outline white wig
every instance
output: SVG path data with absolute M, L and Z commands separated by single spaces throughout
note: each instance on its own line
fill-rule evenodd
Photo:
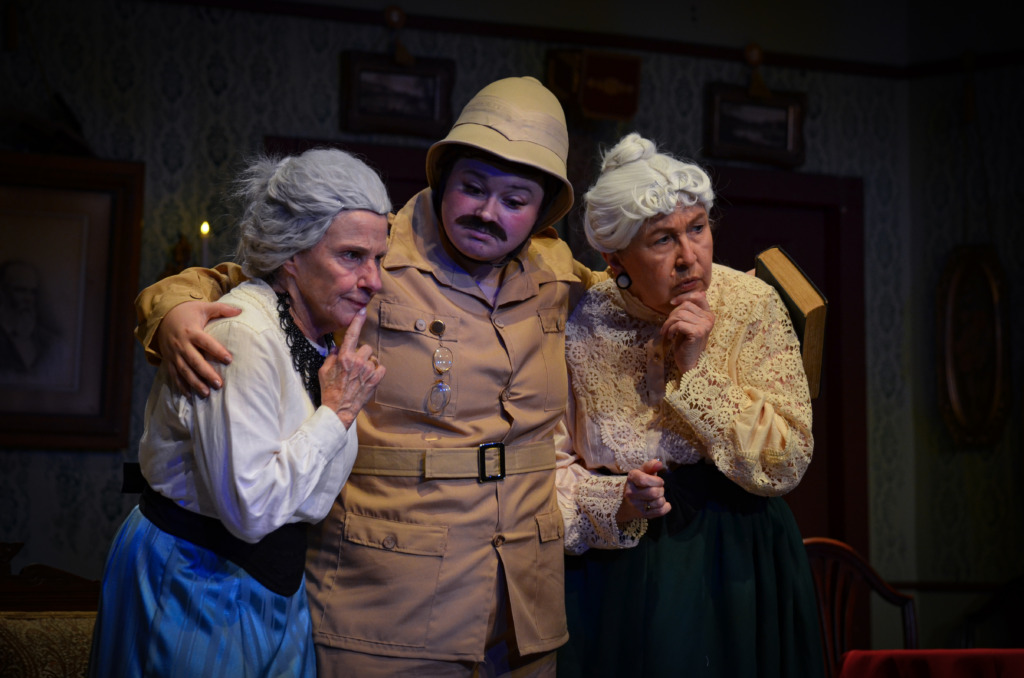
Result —
M 699 204 L 710 213 L 714 199 L 710 178 L 699 166 L 657 151 L 655 144 L 635 133 L 630 133 L 603 155 L 601 172 L 596 182 L 584 196 L 585 210 L 584 224 L 587 237 L 592 247 L 603 253 L 617 252 L 629 244 L 646 221 L 655 216 L 671 214 L 679 206 L 687 207 Z
M 266 278 L 272 276 L 280 266 L 294 255 L 312 247 L 320 241 L 337 215 L 344 211 L 363 210 L 383 215 L 391 211 L 391 204 L 385 187 L 376 172 L 354 156 L 338 149 L 313 149 L 300 155 L 283 158 L 258 157 L 244 170 L 236 183 L 236 195 L 243 203 L 243 212 L 240 222 L 240 236 L 235 258 L 247 276 L 254 278 Z

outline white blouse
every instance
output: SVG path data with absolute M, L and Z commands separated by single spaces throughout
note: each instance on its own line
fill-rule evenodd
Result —
M 358 449 L 355 423 L 347 430 L 329 407 L 314 408 L 292 360 L 276 310 L 276 294 L 266 283 L 257 280 L 243 283 L 220 300 L 243 309 L 240 315 L 211 322 L 207 331 L 234 356 L 229 366 L 217 365 L 224 386 L 207 397 L 180 394 L 172 384 L 165 364 L 159 369 L 146 406 L 146 422 L 139 453 L 142 473 L 152 488 L 187 509 L 220 520 L 233 535 L 252 544 L 284 524 L 301 521 L 317 522 L 326 516 L 351 471 Z

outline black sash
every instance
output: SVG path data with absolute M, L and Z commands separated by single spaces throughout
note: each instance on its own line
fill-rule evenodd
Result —
M 299 590 L 304 572 L 307 543 L 307 524 L 302 522 L 285 524 L 254 544 L 243 541 L 232 535 L 219 520 L 187 510 L 154 490 L 147 484 L 142 491 L 139 506 L 143 515 L 163 531 L 206 549 L 236 564 L 272 592 L 285 596 L 292 596 Z
M 697 514 L 711 502 L 732 513 L 753 513 L 763 510 L 767 502 L 765 497 L 752 494 L 729 479 L 712 464 L 699 462 L 694 464 L 681 465 L 672 471 L 658 473 L 665 481 L 665 498 L 672 504 L 672 510 L 665 516 L 650 522 L 664 521 L 664 526 L 669 535 L 673 535 L 685 529 Z M 660 530 L 649 529 L 648 534 L 655 538 Z

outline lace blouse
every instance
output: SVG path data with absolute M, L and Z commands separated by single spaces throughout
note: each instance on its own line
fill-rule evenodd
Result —
M 590 548 L 626 548 L 634 546 L 646 530 L 646 520 L 634 520 L 621 529 L 614 520 L 622 499 L 626 472 L 656 457 L 671 467 L 708 461 L 748 492 L 764 496 L 779 496 L 797 487 L 811 459 L 813 447 L 810 398 L 798 344 L 788 313 L 774 290 L 753 276 L 715 264 L 706 298 L 716 319 L 705 350 L 695 367 L 682 375 L 658 334 L 665 319 L 609 280 L 593 286 L 578 305 L 566 327 L 566 356 L 570 377 L 570 400 L 558 445 L 557 489 L 566 529 L 566 552 L 578 554 Z

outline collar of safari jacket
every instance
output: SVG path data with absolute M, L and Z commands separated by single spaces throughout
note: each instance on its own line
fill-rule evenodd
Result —
M 390 271 L 411 267 L 430 274 L 441 284 L 484 298 L 475 280 L 448 255 L 441 241 L 440 226 L 433 211 L 431 189 L 427 188 L 409 200 L 392 221 L 388 250 L 381 265 L 384 269 Z M 573 258 L 567 244 L 559 238 L 554 228 L 548 227 L 531 236 L 530 242 L 506 266 L 511 268 L 507 271 L 496 304 L 519 301 L 536 295 L 540 284 L 556 281 L 576 283 L 581 281 L 573 272 Z

